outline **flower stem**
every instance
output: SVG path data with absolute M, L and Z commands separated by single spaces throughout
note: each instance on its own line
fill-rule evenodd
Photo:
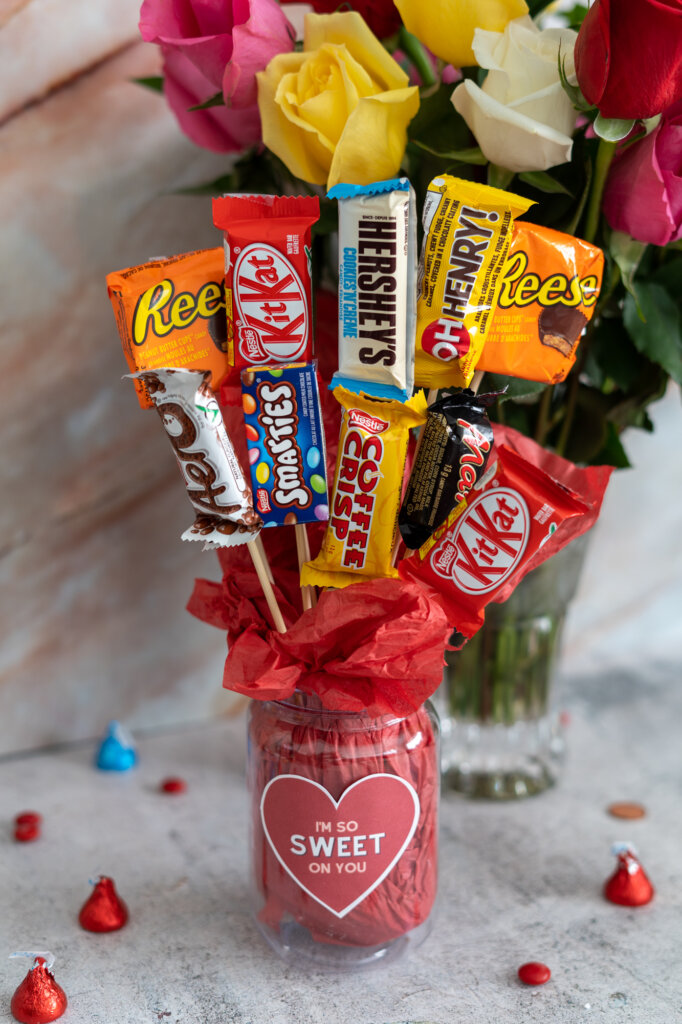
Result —
M 421 79 L 422 86 L 427 87 L 435 85 L 437 80 L 432 64 L 421 42 L 402 25 L 398 37 L 399 46 L 414 65 Z
M 600 138 L 597 153 L 591 191 L 587 211 L 585 230 L 583 236 L 586 241 L 593 243 L 596 237 L 601 209 L 601 202 L 610 165 L 616 150 L 616 143 L 607 141 Z

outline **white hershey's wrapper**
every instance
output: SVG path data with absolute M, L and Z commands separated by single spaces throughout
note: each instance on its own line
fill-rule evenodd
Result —
M 414 357 L 416 314 L 416 278 L 417 258 L 415 193 L 406 178 L 359 188 L 356 195 L 342 195 L 349 186 L 339 186 L 329 194 L 339 197 L 339 370 L 334 382 L 359 391 L 358 384 L 364 385 L 363 390 L 377 397 L 405 399 L 412 394 L 414 378 Z

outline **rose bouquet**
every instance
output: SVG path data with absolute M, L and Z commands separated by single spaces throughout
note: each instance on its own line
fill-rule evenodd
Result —
M 444 172 L 509 188 L 535 202 L 531 220 L 601 245 L 606 257 L 603 288 L 571 374 L 561 384 L 515 379 L 484 381 L 484 390 L 505 389 L 491 415 L 576 461 L 628 466 L 620 435 L 627 428 L 653 429 L 646 407 L 662 395 L 669 379 L 682 380 L 682 328 L 679 287 L 682 229 L 682 3 L 653 0 L 597 0 L 591 7 L 520 0 L 359 1 L 341 6 L 330 0 L 313 2 L 299 39 L 288 14 L 295 8 L 275 0 L 184 0 L 171 6 L 159 0 L 144 0 L 139 23 L 143 38 L 161 47 L 164 75 L 144 83 L 163 91 L 184 132 L 200 146 L 230 154 L 231 170 L 218 180 L 197 186 L 197 191 L 307 191 L 319 193 L 343 180 L 361 184 L 406 172 L 422 201 L 433 174 Z M 315 244 L 324 253 L 326 234 L 336 231 L 336 203 L 323 199 Z
M 162 50 L 163 74 L 142 84 L 163 92 L 182 129 L 196 144 L 226 154 L 226 174 L 192 192 L 309 195 L 320 203 L 320 219 L 312 226 L 312 264 L 317 302 L 318 359 L 325 360 L 319 337 L 336 327 L 336 315 L 338 203 L 326 192 L 406 175 L 422 208 L 432 179 L 444 175 L 513 192 L 530 211 L 511 249 L 495 323 L 508 325 L 532 307 L 543 346 L 539 365 L 512 363 L 508 345 L 491 336 L 479 361 L 481 393 L 493 395 L 488 412 L 500 436 L 534 460 L 543 451 L 561 480 L 570 472 L 566 459 L 584 466 L 628 466 L 622 435 L 627 428 L 654 429 L 646 408 L 663 394 L 670 380 L 682 382 L 682 294 L 677 284 L 682 260 L 682 1 L 597 0 L 591 6 L 538 0 L 358 0 L 340 6 L 333 0 L 294 5 L 273 0 L 143 0 L 140 23 L 142 37 Z M 452 676 L 449 709 L 457 718 L 507 725 L 546 712 L 547 682 L 559 637 L 563 611 L 547 616 L 552 594 L 569 593 L 577 571 L 555 560 L 544 585 L 534 573 L 512 603 L 491 606 L 490 623 L 461 652 L 448 657 Z M 264 619 L 255 581 L 233 555 L 221 555 L 225 576 L 222 584 L 198 581 L 189 609 L 226 629 L 234 642 L 226 671 L 252 695 L 253 665 L 299 689 L 301 664 L 314 678 L 319 658 L 305 654 L 294 629 L 286 639 L 263 646 Z M 568 235 L 583 263 L 561 275 L 533 263 L 533 245 L 562 247 Z M 347 700 L 357 683 L 357 668 L 338 661 L 338 637 L 328 639 L 340 675 L 326 693 Z M 279 595 L 289 627 L 296 617 L 296 564 L 281 565 L 277 582 L 288 591 Z M 359 611 L 324 594 L 320 604 L 352 630 L 360 629 L 362 584 L 358 590 Z M 338 410 L 324 410 L 331 443 L 337 433 Z M 222 388 L 223 414 L 231 417 L 229 383 Z M 550 625 L 537 634 L 537 608 Z M 565 319 L 549 316 L 560 300 Z M 278 543 L 269 556 L 287 561 Z M 371 615 L 363 636 L 374 636 Z M 601 248 L 604 272 L 594 261 Z

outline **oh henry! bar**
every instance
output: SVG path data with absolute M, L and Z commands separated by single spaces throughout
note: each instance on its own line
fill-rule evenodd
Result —
M 170 366 L 211 371 L 211 382 L 216 389 L 234 361 L 226 332 L 224 286 L 223 253 L 219 247 L 150 261 L 142 265 L 111 273 L 107 277 L 108 292 L 114 311 L 125 356 L 131 373 Z M 150 408 L 153 403 L 142 381 L 136 378 L 135 386 L 142 408 Z
M 301 585 L 317 585 L 343 588 L 365 577 L 394 577 L 398 574 L 392 565 L 393 546 L 397 529 L 397 518 L 410 428 L 423 425 L 425 419 L 426 401 L 422 393 L 405 402 L 375 400 L 340 387 L 333 391 L 343 410 L 330 518 L 317 559 L 302 565 Z
M 275 367 L 257 367 L 242 372 L 243 409 L 245 418 L 251 476 L 256 508 L 265 521 L 265 526 L 292 525 L 298 523 L 325 521 L 329 518 L 324 437 L 315 364 L 294 364 Z
M 462 503 L 458 504 L 440 529 L 416 552 L 398 564 L 400 576 L 423 583 L 436 592 L 454 628 L 466 637 L 472 636 L 483 624 L 485 607 L 508 585 L 518 583 L 528 569 L 529 563 L 544 544 L 557 538 L 562 524 L 572 517 L 587 515 L 590 511 L 588 504 L 538 467 L 533 465 L 506 445 L 495 446 L 496 464 Z
M 430 183 L 423 210 L 424 237 L 419 266 L 415 371 L 415 382 L 418 387 L 437 388 L 450 386 L 465 387 L 471 382 L 489 328 L 500 287 L 500 277 L 509 248 L 513 218 L 523 213 L 532 205 L 532 201 L 498 189 L 442 174 Z
M 188 496 L 197 513 L 196 521 L 181 537 L 185 540 L 202 540 L 211 546 L 229 546 L 250 541 L 262 526 L 261 519 L 253 510 L 251 493 L 226 432 L 218 404 L 208 384 L 208 373 L 172 368 L 159 368 L 153 371 L 145 371 L 130 376 L 144 382 L 159 414 L 176 456 L 186 487 Z
M 234 365 L 241 369 L 257 364 L 308 362 L 312 361 L 311 250 L 311 226 L 319 217 L 319 200 L 315 197 L 292 197 L 227 195 L 213 200 L 213 220 L 224 235 L 226 316 L 229 336 L 234 340 Z
M 508 258 L 503 271 L 495 316 L 478 364 L 480 370 L 548 383 L 557 383 L 565 379 L 575 360 L 578 344 L 584 328 L 592 316 L 600 290 L 604 260 L 602 251 L 590 243 L 536 224 L 522 221 L 515 224 Z
M 340 184 L 331 189 L 328 196 L 339 200 L 339 369 L 332 383 L 357 390 L 360 383 L 363 391 L 376 397 L 404 400 L 412 394 L 414 378 L 414 341 L 416 310 L 416 208 L 414 191 L 406 177 L 363 186 Z

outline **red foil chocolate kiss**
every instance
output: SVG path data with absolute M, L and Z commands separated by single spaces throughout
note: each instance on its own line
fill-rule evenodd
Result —
M 79 923 L 86 930 L 100 933 L 118 930 L 126 924 L 128 919 L 128 911 L 126 905 L 117 893 L 113 879 L 106 876 L 99 876 L 92 893 L 81 909 L 79 916 Z
M 28 953 L 20 952 L 11 956 L 34 956 L 34 964 L 14 993 L 11 1002 L 11 1011 L 16 1020 L 24 1024 L 46 1024 L 61 1017 L 67 1006 L 67 997 L 60 985 L 56 982 L 50 970 L 54 960 L 51 954 Z
M 634 847 L 628 843 L 621 842 L 613 844 L 612 853 L 618 857 L 618 865 L 615 871 L 605 884 L 604 889 L 604 895 L 606 899 L 613 903 L 625 906 L 638 906 L 647 904 L 653 899 L 654 889 L 639 861 Z

